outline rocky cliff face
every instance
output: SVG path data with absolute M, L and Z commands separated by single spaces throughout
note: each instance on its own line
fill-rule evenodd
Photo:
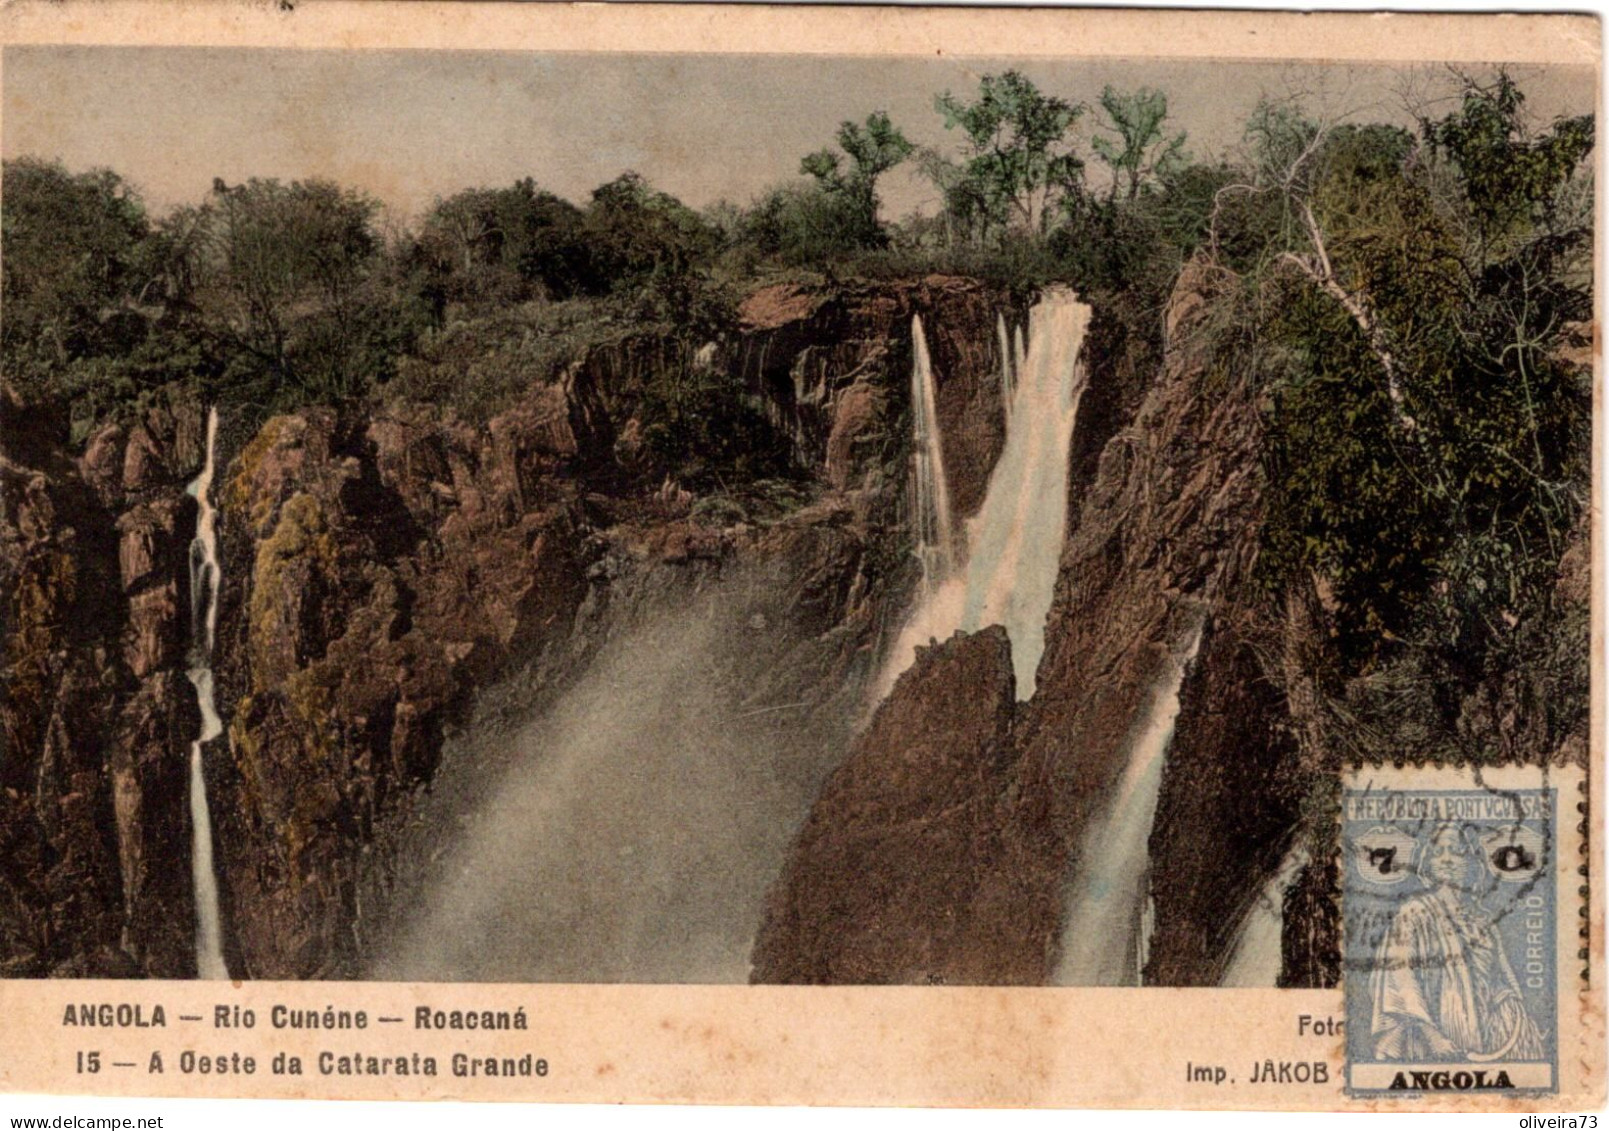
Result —
M 790 436 L 801 465 L 821 468 L 836 490 L 883 489 L 889 477 L 904 478 L 903 452 L 910 428 L 895 428 L 909 401 L 912 317 L 921 315 L 937 387 L 937 409 L 955 513 L 971 516 L 982 503 L 990 473 L 1004 443 L 1005 419 L 998 381 L 997 316 L 1020 321 L 1022 312 L 1011 297 L 970 279 L 932 276 L 909 283 L 812 289 L 786 284 L 766 288 L 747 298 L 740 311 L 740 338 L 732 349 L 735 368 L 766 402 L 773 420 Z
M 1002 925 L 982 918 L 991 909 L 967 898 L 983 881 L 1000 848 L 999 799 L 1010 789 L 1016 692 L 1008 638 L 996 627 L 922 651 L 855 743 L 851 755 L 827 782 L 803 827 L 760 930 L 753 957 L 755 980 L 803 983 L 986 983 L 994 980 L 991 956 L 978 942 Z
M 1213 985 L 1222 980 L 1247 914 L 1293 849 L 1309 853 L 1272 911 L 1282 919 L 1281 954 L 1258 973 L 1283 986 L 1333 986 L 1339 978 L 1338 873 L 1325 834 L 1342 764 L 1361 755 L 1355 730 L 1379 705 L 1374 675 L 1344 677 L 1331 642 L 1334 612 L 1323 578 L 1304 578 L 1274 595 L 1254 575 L 1264 513 L 1262 410 L 1248 377 L 1215 351 L 1207 326 L 1218 297 L 1216 276 L 1199 262 L 1182 271 L 1164 317 L 1165 357 L 1151 378 L 1140 374 L 1149 348 L 1098 309 L 1084 348 L 1092 372 L 1075 433 L 1070 480 L 1070 524 L 1033 699 L 1014 706 L 1003 688 L 997 634 L 958 635 L 928 651 L 897 685 L 816 802 L 775 889 L 754 952 L 755 981 L 1045 983 L 1054 979 L 1071 923 L 1066 891 L 1111 803 L 1170 663 L 1193 641 L 1149 833 L 1142 980 L 1148 984 Z M 1386 718 L 1379 736 L 1394 756 L 1583 762 L 1587 722 L 1549 705 L 1586 701 L 1572 681 L 1586 670 L 1585 535 L 1564 558 L 1555 598 L 1557 639 L 1535 625 L 1513 642 L 1514 655 L 1468 687 L 1419 712 L 1411 734 Z
M 718 622 L 723 643 L 697 654 L 709 708 L 776 759 L 764 789 L 804 816 L 758 927 L 752 977 L 779 982 L 1042 983 L 1053 978 L 1068 923 L 1066 880 L 1121 779 L 1164 674 L 1193 641 L 1148 841 L 1150 915 L 1145 982 L 1213 985 L 1224 973 L 1241 919 L 1288 850 L 1312 833 L 1346 752 L 1334 706 L 1368 707 L 1369 681 L 1335 677 L 1322 579 L 1273 597 L 1252 581 L 1264 512 L 1260 407 L 1247 379 L 1214 351 L 1205 327 L 1217 297 L 1215 276 L 1196 264 L 1182 273 L 1162 325 L 1165 354 L 1098 308 L 1084 346 L 1091 371 L 1073 440 L 1068 529 L 1034 698 L 1019 704 L 1005 634 L 994 628 L 927 648 L 868 720 L 866 690 L 920 576 L 906 524 L 912 315 L 926 324 L 955 518 L 977 511 L 1004 440 L 995 318 L 1022 314 L 1005 293 L 951 277 L 831 287 L 771 286 L 750 296 L 729 336 L 696 351 L 640 333 L 577 358 L 560 384 L 535 386 L 485 426 L 469 426 L 432 405 L 306 410 L 250 426 L 228 413 L 217 479 L 222 577 L 214 669 L 225 734 L 205 753 L 231 972 L 257 978 L 361 976 L 405 931 L 420 893 L 443 881 L 441 847 L 514 766 L 512 736 L 545 719 L 596 667 L 655 638 L 644 629 L 669 617 Z M 65 421 L 7 398 L 0 423 L 0 580 L 7 637 L 0 717 L 0 976 L 189 976 L 195 972 L 186 755 L 200 724 L 186 670 L 191 618 L 187 556 L 197 510 L 183 489 L 203 462 L 203 408 L 158 400 L 72 454 Z M 1590 566 L 1583 529 L 1560 574 L 1556 641 L 1540 630 L 1516 646 L 1537 661 L 1492 670 L 1449 701 L 1443 746 L 1476 745 L 1501 758 L 1585 760 L 1587 718 L 1552 709 L 1585 665 Z M 645 483 L 637 457 L 645 380 L 691 368 L 726 372 L 792 448 L 795 478 L 695 498 L 674 481 Z M 1305 866 L 1283 899 L 1283 985 L 1331 985 L 1338 978 L 1337 871 L 1324 862 Z
M 397 854 L 421 828 L 420 801 L 437 776 L 447 736 L 468 725 L 514 724 L 549 706 L 604 647 L 655 612 L 743 576 L 746 704 L 781 743 L 820 745 L 860 713 L 859 688 L 915 575 L 901 522 L 912 313 L 927 318 L 948 426 L 965 437 L 958 498 L 978 500 L 1002 434 L 992 322 L 1005 297 L 968 280 L 930 279 L 915 284 L 764 291 L 748 303 L 734 337 L 697 358 L 637 337 L 577 359 L 562 384 L 536 387 L 484 427 L 468 427 L 429 405 L 346 412 L 312 408 L 246 429 L 226 408 L 216 484 L 222 575 L 214 667 L 225 734 L 205 752 L 230 971 L 249 977 L 352 976 L 364 970 L 405 886 Z M 10 598 L 4 720 L 5 911 L 0 911 L 0 961 L 6 974 L 190 975 L 195 970 L 186 757 L 200 720 L 185 672 L 191 619 L 187 555 L 197 509 L 183 491 L 205 454 L 202 406 L 164 406 L 92 438 L 80 458 L 68 455 L 65 423 L 7 404 L 3 455 L 6 519 L 0 565 Z M 652 370 L 689 365 L 729 367 L 792 440 L 803 477 L 784 502 L 740 515 L 693 498 L 673 483 L 634 486 L 630 466 L 641 380 Z M 799 786 L 813 792 L 823 768 L 807 766 Z
M 497 677 L 511 659 L 567 628 L 584 588 L 580 492 L 553 475 L 577 449 L 562 391 L 543 387 L 484 431 L 455 428 L 418 411 L 348 421 L 327 410 L 271 419 L 240 452 L 221 488 L 225 591 L 216 661 L 227 740 L 212 781 L 234 969 L 252 976 L 320 976 L 352 969 L 358 874 L 364 849 L 403 796 L 434 773 L 444 725 L 466 705 L 476 686 Z
M 1182 708 L 1152 843 L 1154 871 L 1169 878 L 1155 889 L 1157 927 L 1149 973 L 1153 980 L 1187 981 L 1200 976 L 1200 945 L 1183 942 L 1256 885 L 1259 867 L 1295 819 L 1285 777 L 1295 772 L 1277 723 L 1280 704 L 1248 687 L 1242 601 L 1256 549 L 1260 507 L 1258 410 L 1243 380 L 1219 371 L 1197 328 L 1213 286 L 1205 272 L 1186 271 L 1168 314 L 1166 364 L 1127 424 L 1104 442 L 1092 481 L 1072 481 L 1076 520 L 1064 552 L 1035 697 L 1018 708 L 1007 737 L 998 724 L 994 694 L 972 695 L 946 671 L 979 678 L 963 660 L 981 645 L 963 636 L 941 646 L 895 688 L 880 717 L 942 717 L 961 734 L 987 733 L 961 751 L 917 742 L 909 749 L 876 724 L 862 736 L 835 783 L 887 778 L 873 769 L 900 758 L 970 759 L 967 771 L 863 793 L 847 786 L 824 793 L 783 877 L 756 951 L 756 979 L 788 981 L 863 976 L 855 934 L 807 929 L 795 907 L 831 899 L 817 890 L 832 875 L 861 887 L 900 889 L 922 876 L 921 899 L 893 903 L 878 917 L 879 979 L 1043 983 L 1053 975 L 1063 928 L 1064 884 L 1094 813 L 1117 785 L 1134 732 L 1168 660 L 1199 629 L 1203 642 L 1181 693 Z M 903 834 L 900 814 L 913 805 L 967 821 L 967 835 L 916 842 Z M 838 865 L 838 842 L 809 830 L 855 829 L 863 855 L 853 873 Z M 1122 393 L 1107 395 L 1120 415 Z
M 102 430 L 77 460 L 68 456 L 66 420 L 24 407 L 7 395 L 0 431 L 0 490 L 6 517 L 0 532 L 0 581 L 8 639 L 0 713 L 5 745 L 0 764 L 0 972 L 13 976 L 186 976 L 194 972 L 193 899 L 186 867 L 190 852 L 185 753 L 200 724 L 193 690 L 183 674 L 189 627 L 187 553 L 197 510 L 182 488 L 202 463 L 202 421 L 195 406 L 156 404 L 130 426 Z

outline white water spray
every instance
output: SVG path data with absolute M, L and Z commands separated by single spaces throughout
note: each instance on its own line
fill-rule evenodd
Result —
M 930 585 L 889 655 L 875 692 L 880 701 L 915 657 L 915 647 L 998 623 L 1008 629 L 1019 698 L 1032 696 L 1066 528 L 1068 468 L 1072 434 L 1085 381 L 1078 357 L 1092 311 L 1067 289 L 1049 289 L 1030 312 L 1031 348 L 1020 355 L 1005 446 L 991 475 L 986 498 L 977 515 L 967 522 L 965 568 L 945 576 L 937 587 Z M 936 442 L 928 446 L 920 432 L 917 438 L 918 499 L 923 499 L 923 466 L 943 457 Z M 926 345 L 917 337 L 918 369 L 926 365 Z M 942 464 L 934 473 L 942 481 Z
M 1019 367 L 1014 365 L 1015 359 L 1011 339 L 1003 312 L 997 315 L 997 334 L 1000 357 L 1000 383 L 1002 406 L 1008 429 L 1012 412 L 1015 384 L 1015 376 Z
M 946 578 L 953 569 L 954 544 L 949 496 L 937 413 L 936 390 L 929 353 L 920 316 L 912 316 L 913 359 L 912 386 L 914 467 L 918 547 L 926 590 L 930 592 Z
M 1263 887 L 1242 922 L 1230 952 L 1230 958 L 1220 984 L 1226 987 L 1276 987 L 1282 964 L 1283 912 L 1285 895 L 1311 859 L 1304 846 L 1298 844 L 1289 851 L 1274 874 Z
M 750 977 L 750 957 L 768 890 L 782 871 L 793 837 L 841 750 L 844 738 L 776 724 L 790 712 L 745 708 L 734 693 L 750 689 L 753 628 L 744 629 L 750 582 L 736 578 L 691 604 L 679 603 L 620 633 L 552 709 L 513 735 L 491 732 L 449 748 L 432 790 L 439 862 L 422 852 L 397 892 L 407 916 L 369 973 L 390 980 L 743 983 Z M 500 780 L 484 799 L 458 811 L 455 795 L 486 772 L 483 741 L 513 756 Z
M 1197 626 L 1183 655 L 1170 657 L 1143 722 L 1131 742 L 1126 768 L 1104 811 L 1087 830 L 1064 916 L 1061 959 L 1053 982 L 1060 985 L 1138 986 L 1148 945 L 1146 905 L 1147 901 L 1148 843 L 1157 806 L 1166 754 L 1180 709 L 1180 693 L 1186 673 L 1199 648 L 1202 630 Z
M 204 744 L 222 733 L 221 721 L 215 709 L 211 660 L 215 638 L 219 573 L 216 538 L 216 512 L 209 496 L 215 469 L 215 448 L 218 417 L 215 407 L 208 414 L 205 462 L 200 474 L 186 489 L 197 501 L 199 509 L 196 532 L 190 547 L 190 578 L 192 641 L 188 677 L 196 689 L 203 728 L 190 750 L 189 797 L 193 836 L 192 869 L 196 908 L 196 954 L 198 978 L 217 980 L 229 978 L 222 953 L 219 903 L 212 853 L 212 829 L 202 763 Z

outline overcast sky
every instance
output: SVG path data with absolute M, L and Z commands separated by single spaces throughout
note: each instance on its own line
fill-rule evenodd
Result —
M 11 47 L 4 57 L 3 153 L 59 158 L 73 171 L 109 165 L 137 185 L 155 211 L 202 198 L 214 179 L 329 177 L 371 192 L 407 218 L 462 187 L 503 185 L 525 176 L 575 201 L 624 170 L 634 169 L 697 208 L 724 198 L 744 204 L 773 183 L 797 175 L 800 156 L 831 141 L 838 122 L 884 109 L 917 144 L 956 148 L 932 105 L 936 92 L 974 92 L 979 76 L 1018 65 L 1045 91 L 1093 104 L 1104 85 L 1161 87 L 1169 96 L 1172 123 L 1190 133 L 1190 150 L 1198 156 L 1220 153 L 1237 143 L 1245 116 L 1261 94 L 1301 89 L 1364 120 L 1409 122 L 1398 93 L 1411 75 L 1395 69 L 1232 62 L 1039 61 L 1021 65 L 1005 59 L 886 59 L 716 55 L 540 55 L 462 51 L 362 52 L 229 49 Z M 1518 68 L 1539 117 L 1592 110 L 1593 76 L 1589 68 Z M 906 167 L 887 178 L 883 194 L 888 215 L 932 207 L 934 191 Z M 1413 79 L 1421 89 L 1445 88 L 1446 77 L 1426 68 Z

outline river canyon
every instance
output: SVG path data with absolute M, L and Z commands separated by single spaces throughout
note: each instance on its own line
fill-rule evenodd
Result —
M 1333 869 L 1324 863 L 1333 762 L 1312 731 L 1314 610 L 1271 599 L 1254 576 L 1265 503 L 1262 404 L 1204 332 L 1218 301 L 1213 274 L 1187 262 L 1164 310 L 1142 329 L 1061 286 L 1027 294 L 959 277 L 755 288 L 730 335 L 689 352 L 641 334 L 586 353 L 482 426 L 421 403 L 252 417 L 229 407 L 160 399 L 73 449 L 63 419 L 8 399 L 0 452 L 7 512 L 1 561 L 18 670 L 4 704 L 6 905 L 0 912 L 0 973 L 15 976 L 1090 985 L 1332 985 L 1338 953 Z M 618 464 L 637 440 L 641 374 L 670 367 L 725 376 L 785 440 L 794 474 L 787 484 L 713 504 L 673 483 L 623 485 Z

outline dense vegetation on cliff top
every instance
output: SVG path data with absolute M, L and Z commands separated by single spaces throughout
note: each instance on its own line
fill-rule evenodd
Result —
M 576 204 L 542 190 L 535 180 L 456 193 L 406 229 L 383 223 L 378 201 L 327 181 L 215 183 L 204 201 L 154 217 L 120 176 L 25 158 L 4 165 L 4 378 L 27 397 L 67 401 L 76 436 L 173 384 L 255 416 L 317 402 L 429 399 L 483 420 L 533 381 L 551 380 L 590 347 L 648 333 L 678 345 L 639 392 L 638 482 L 674 477 L 692 488 L 775 474 L 785 454 L 740 378 L 693 364 L 700 345 L 730 336 L 740 296 L 764 281 L 902 277 L 939 271 L 986 277 L 1022 291 L 1064 279 L 1160 357 L 1162 311 L 1182 264 L 1196 257 L 1218 278 L 1215 352 L 1226 385 L 1251 380 L 1266 409 L 1269 492 L 1260 568 L 1274 593 L 1305 586 L 1331 611 L 1336 662 L 1344 676 L 1411 655 L 1422 694 L 1453 696 L 1509 651 L 1581 675 L 1580 657 L 1557 659 L 1526 625 L 1550 623 L 1554 579 L 1587 500 L 1590 376 L 1566 359 L 1591 322 L 1591 117 L 1532 122 L 1521 89 L 1505 74 L 1471 78 L 1413 130 L 1334 119 L 1293 101 L 1260 103 L 1233 158 L 1193 161 L 1159 90 L 1106 91 L 1096 106 L 1073 105 L 1010 71 L 934 101 L 957 142 L 951 153 L 916 149 L 885 113 L 843 123 L 833 144 L 801 158 L 800 177 L 748 204 L 695 211 L 628 171 Z M 892 223 L 880 214 L 878 178 L 902 162 L 916 162 L 943 200 L 937 213 Z

